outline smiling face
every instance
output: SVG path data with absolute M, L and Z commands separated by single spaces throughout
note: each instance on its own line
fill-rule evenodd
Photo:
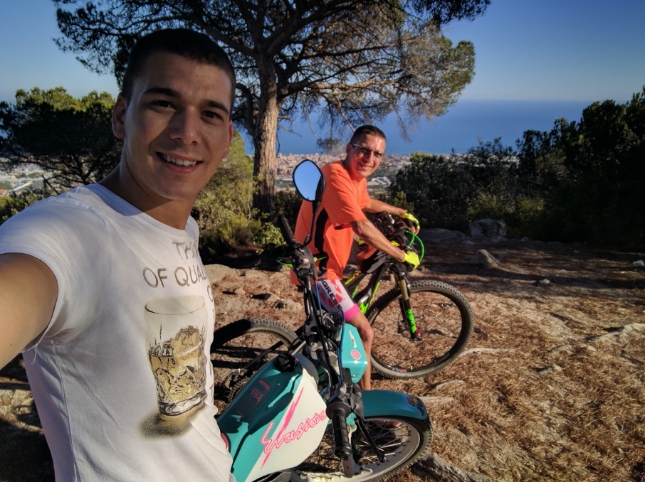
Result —
M 344 164 L 351 177 L 355 179 L 366 178 L 373 174 L 380 165 L 385 148 L 386 142 L 384 138 L 371 134 L 365 134 L 355 142 L 348 143 L 346 149 L 346 156 Z
M 183 227 L 181 219 L 177 223 L 166 220 L 163 213 L 186 213 L 186 219 L 199 192 L 213 175 L 222 159 L 226 156 L 233 134 L 233 127 L 230 120 L 232 84 L 226 73 L 218 67 L 188 59 L 176 54 L 158 52 L 150 55 L 134 82 L 129 102 L 120 94 L 113 111 L 113 131 L 117 137 L 124 140 L 121 161 L 116 173 L 108 177 L 104 185 L 141 210 L 164 222 Z

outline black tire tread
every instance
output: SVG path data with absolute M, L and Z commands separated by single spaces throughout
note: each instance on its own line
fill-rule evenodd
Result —
M 429 417 L 425 419 L 417 419 L 396 415 L 391 416 L 384 416 L 366 417 L 365 422 L 369 425 L 370 419 L 381 420 L 400 421 L 414 428 L 418 433 L 420 437 L 419 445 L 415 449 L 413 453 L 399 465 L 384 472 L 374 474 L 373 477 L 361 477 L 360 475 L 356 477 L 339 477 L 334 476 L 332 480 L 360 480 L 360 482 L 375 482 L 389 479 L 409 467 L 425 454 L 433 439 L 433 430 L 432 423 Z M 292 480 L 302 480 L 297 477 L 293 477 Z
M 211 346 L 211 353 L 226 343 L 240 336 L 257 331 L 263 331 L 272 332 L 284 340 L 293 341 L 297 336 L 295 332 L 280 322 L 276 320 L 265 318 L 246 318 L 237 320 L 218 329 L 214 332 L 213 342 Z
M 434 435 L 432 423 L 429 417 L 422 420 L 396 416 L 396 418 L 416 427 L 421 435 L 421 442 L 415 453 L 402 464 L 393 470 L 386 473 L 375 479 L 374 482 L 388 479 L 404 470 L 412 465 L 420 458 L 421 458 L 428 449 L 433 439 Z
M 400 372 L 389 369 L 385 366 L 372 354 L 371 359 L 373 369 L 387 378 L 396 379 L 405 379 L 421 377 L 435 372 L 452 363 L 465 347 L 472 333 L 474 326 L 474 315 L 470 304 L 464 295 L 451 285 L 440 281 L 432 280 L 415 280 L 409 283 L 411 293 L 423 291 L 440 293 L 455 303 L 461 314 L 462 329 L 457 340 L 449 352 L 449 356 L 437 362 L 433 362 L 428 365 L 404 372 Z M 371 325 L 382 310 L 401 296 L 399 288 L 395 287 L 380 296 L 367 311 L 366 316 Z

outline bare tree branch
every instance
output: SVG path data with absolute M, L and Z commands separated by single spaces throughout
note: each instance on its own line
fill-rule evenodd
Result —
M 153 29 L 182 26 L 204 32 L 226 49 L 238 73 L 238 103 L 231 118 L 253 138 L 255 154 L 254 173 L 261 181 L 255 205 L 266 211 L 271 211 L 275 165 L 275 139 L 279 124 L 318 114 L 320 124 L 341 136 L 347 127 L 363 122 L 378 122 L 394 111 L 403 130 L 423 116 L 427 118 L 442 114 L 454 103 L 474 73 L 474 50 L 471 43 L 461 41 L 456 47 L 441 34 L 440 26 L 453 19 L 473 19 L 485 11 L 490 0 L 134 0 L 53 0 L 57 7 L 57 16 L 62 35 L 57 41 L 61 49 L 77 53 L 82 64 L 98 72 L 113 71 L 120 79 L 128 52 L 136 39 Z

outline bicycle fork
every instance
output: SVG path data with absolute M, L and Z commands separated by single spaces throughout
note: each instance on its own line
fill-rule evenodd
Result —
M 402 317 L 413 341 L 422 341 L 422 335 L 421 330 L 417 327 L 411 305 L 410 296 L 409 284 L 406 276 L 401 273 L 397 273 L 396 275 L 401 295 L 399 302 Z

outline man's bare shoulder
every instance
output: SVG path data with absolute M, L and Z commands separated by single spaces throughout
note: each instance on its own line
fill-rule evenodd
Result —
M 3 335 L 0 341 L 0 367 L 5 365 L 42 332 L 47 326 L 52 316 L 58 293 L 58 286 L 55 276 L 49 267 L 42 261 L 33 256 L 20 253 L 5 253 L 0 255 L 0 325 Z

